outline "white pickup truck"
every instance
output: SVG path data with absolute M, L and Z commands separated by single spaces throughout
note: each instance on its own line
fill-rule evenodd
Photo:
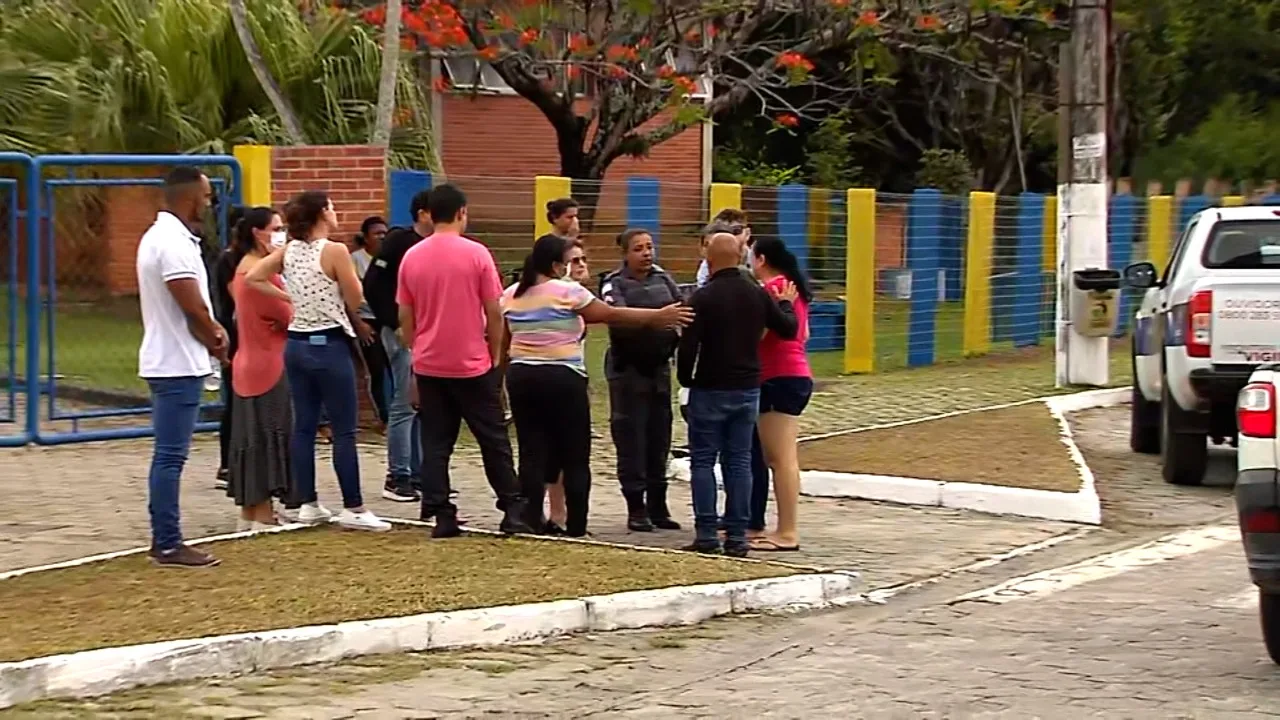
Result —
M 1280 445 L 1277 441 L 1277 383 L 1280 379 L 1280 365 L 1265 364 L 1256 370 L 1240 393 L 1237 406 L 1237 421 L 1239 432 L 1235 497 L 1242 540 L 1251 578 L 1259 591 L 1259 609 L 1265 645 L 1273 661 L 1280 665 Z
M 1177 240 L 1163 275 L 1150 263 L 1136 263 L 1125 268 L 1125 284 L 1147 290 L 1137 311 L 1133 345 L 1133 387 L 1130 444 L 1135 452 L 1162 455 L 1164 480 L 1173 484 L 1198 485 L 1203 481 L 1208 457 L 1207 442 L 1237 444 L 1236 397 L 1260 363 L 1280 362 L 1280 209 L 1269 205 L 1207 209 L 1195 215 Z

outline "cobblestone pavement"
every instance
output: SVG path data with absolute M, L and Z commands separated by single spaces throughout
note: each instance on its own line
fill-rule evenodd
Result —
M 1262 650 L 1251 588 L 1236 542 L 1000 605 L 950 602 L 959 596 L 1022 574 L 1063 565 L 1189 526 L 1230 524 L 1233 453 L 1216 450 L 1207 488 L 1178 488 L 1162 483 L 1157 460 L 1127 450 L 1126 407 L 1077 413 L 1070 418 L 1078 442 L 1097 477 L 1106 527 L 1072 542 L 985 569 L 955 574 L 890 598 L 886 605 L 864 605 L 799 617 L 734 618 L 686 629 L 597 635 L 505 650 L 380 656 L 342 664 L 135 691 L 93 701 L 38 704 L 0 717 L 430 718 L 864 717 L 871 718 L 1280 718 L 1279 674 Z M 786 560 L 863 569 L 870 589 L 935 575 L 985 556 L 1062 533 L 1069 526 L 854 502 L 804 500 L 805 554 Z M 0 491 L 26 498 L 27 504 L 0 510 L 0 523 L 19 516 L 48 523 L 46 539 L 19 540 L 20 531 L 6 527 L 0 546 L 0 568 L 31 563 L 31 555 L 82 555 L 80 544 L 134 544 L 146 534 L 141 485 L 148 449 L 144 443 L 115 443 L 109 470 L 89 446 L 30 451 L 21 464 L 25 477 L 12 483 L 4 472 Z M 598 450 L 592 531 L 603 540 L 676 544 L 688 533 L 638 535 L 621 529 L 622 509 L 603 449 Z M 203 523 L 203 532 L 225 529 L 232 522 L 226 501 L 196 479 L 186 501 L 188 525 Z M 465 451 L 455 460 L 465 509 L 482 525 L 495 520 L 474 456 Z M 59 487 L 77 487 L 81 502 L 45 501 L 30 492 L 56 467 Z M 217 447 L 201 442 L 189 478 L 209 478 Z M 379 467 L 380 450 L 364 449 L 365 468 Z M 685 487 L 673 485 L 673 507 L 686 506 Z M 337 494 L 328 469 L 321 487 Z M 398 509 L 379 500 L 380 512 Z
M 1128 446 L 1129 411 L 1128 406 L 1086 411 L 1069 417 L 1074 437 L 1095 477 L 1102 504 L 1104 523 L 1111 528 L 1132 530 L 1167 528 L 1212 521 L 1233 515 L 1234 507 L 1231 492 L 1235 477 L 1236 452 L 1229 448 L 1211 448 L 1209 469 L 1204 487 L 1178 487 L 1163 483 L 1159 456 L 1141 455 L 1131 452 Z
M 145 500 L 150 444 L 144 440 L 17 450 L 6 456 L 5 472 L 0 473 L 0 495 L 24 500 L 0 504 L 0 571 L 144 545 L 149 541 Z M 775 558 L 799 564 L 860 569 L 877 586 L 924 577 L 1063 532 L 1067 525 L 940 510 L 827 499 L 802 500 L 803 551 Z M 211 487 L 217 460 L 217 444 L 206 438 L 196 444 L 184 476 L 182 508 L 184 528 L 189 538 L 230 531 L 235 527 L 235 511 L 227 497 Z M 612 467 L 612 454 L 601 445 L 597 447 L 592 502 L 591 531 L 598 540 L 676 547 L 692 540 L 691 528 L 678 532 L 634 533 L 625 529 L 625 510 Z M 453 461 L 453 476 L 460 493 L 459 505 L 475 526 L 495 528 L 499 520 L 475 450 L 460 449 Z M 380 478 L 386 455 L 380 446 L 362 447 L 365 495 L 372 509 L 387 516 L 417 518 L 417 505 L 388 502 L 380 498 Z M 318 463 L 321 500 L 335 507 L 340 504 L 336 481 L 326 458 Z M 672 483 L 670 504 L 679 519 L 689 515 L 688 485 Z M 74 488 L 73 498 L 31 489 Z

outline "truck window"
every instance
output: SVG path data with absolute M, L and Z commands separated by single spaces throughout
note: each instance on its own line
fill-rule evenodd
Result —
M 1177 240 L 1173 249 L 1162 279 L 1162 285 L 1166 287 L 1170 285 L 1176 270 L 1184 255 L 1190 239 L 1200 220 L 1200 215 L 1198 214 L 1191 218 L 1186 227 Z
M 1216 269 L 1236 269 L 1251 270 L 1280 269 L 1280 221 L 1259 220 L 1221 221 L 1213 229 L 1202 256 L 1202 263 L 1205 268 Z

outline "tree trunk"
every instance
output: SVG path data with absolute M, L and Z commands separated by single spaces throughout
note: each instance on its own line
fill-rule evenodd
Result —
M 229 0 L 229 7 L 234 27 L 243 50 L 257 80 L 267 95 L 281 121 L 293 145 L 309 144 L 299 118 L 265 63 L 252 32 L 244 0 Z
M 385 21 L 383 32 L 383 43 L 376 118 L 370 137 L 371 144 L 384 148 L 389 147 L 394 117 L 398 73 L 399 69 L 400 35 L 402 4 L 401 0 L 387 0 Z

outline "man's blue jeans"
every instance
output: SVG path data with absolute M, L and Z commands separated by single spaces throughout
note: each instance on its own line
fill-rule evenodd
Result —
M 330 419 L 333 438 L 333 465 L 342 492 L 344 508 L 363 507 L 356 442 L 358 405 L 352 341 L 338 330 L 306 334 L 290 332 L 285 351 L 285 366 L 293 401 L 295 420 L 291 451 L 298 500 L 303 504 L 317 501 L 315 458 L 316 433 L 322 408 Z
M 392 392 L 388 409 L 387 440 L 388 471 L 393 478 L 411 477 L 416 480 L 420 474 L 421 456 L 421 438 L 416 411 L 410 406 L 410 387 L 414 380 L 412 368 L 412 354 L 410 350 L 402 346 L 394 330 L 383 327 L 380 332 L 382 343 L 387 355 L 392 377 Z
M 187 458 L 198 417 L 203 386 L 203 377 L 172 377 L 168 378 L 148 378 L 152 404 L 152 424 L 154 432 L 153 455 L 148 478 L 148 508 L 150 517 L 153 547 L 161 551 L 173 550 L 183 543 L 180 525 L 179 499 L 181 474 Z
M 715 541 L 720 520 L 716 480 L 714 469 L 719 459 L 726 498 L 723 518 L 727 544 L 745 544 L 752 482 L 751 467 L 752 436 L 758 416 L 759 389 L 720 391 L 691 389 L 688 407 L 688 431 L 690 450 L 691 480 L 696 536 L 699 542 Z

